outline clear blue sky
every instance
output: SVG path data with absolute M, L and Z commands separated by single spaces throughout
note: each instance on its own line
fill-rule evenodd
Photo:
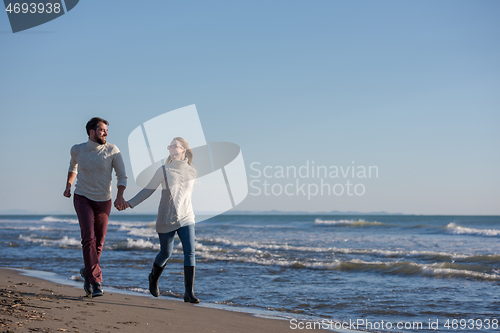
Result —
M 233 141 L 241 147 L 249 176 L 257 174 L 249 168 L 252 162 L 261 162 L 260 166 L 303 166 L 307 161 L 326 166 L 378 166 L 378 178 L 349 180 L 352 184 L 363 183 L 366 190 L 363 196 L 316 195 L 309 200 L 303 195 L 249 195 L 237 210 L 332 211 L 382 211 L 415 214 L 500 214 L 500 19 L 500 2 L 492 1 L 163 1 L 132 2 L 108 0 L 97 2 L 81 1 L 72 11 L 55 20 L 24 32 L 12 34 L 6 13 L 0 13 L 0 148 L 2 159 L 0 166 L 0 211 L 16 209 L 40 213 L 73 212 L 71 201 L 62 196 L 69 160 L 70 146 L 87 140 L 84 128 L 86 121 L 97 114 L 110 122 L 108 141 L 117 145 L 123 153 L 129 177 L 126 199 L 136 194 L 127 145 L 128 134 L 143 122 L 168 111 L 196 103 L 207 141 Z M 137 212 L 154 212 L 158 202 L 151 198 Z M 296 179 L 267 179 L 272 184 L 296 183 Z M 347 179 L 324 179 L 330 184 L 345 183 Z M 317 179 L 299 179 L 306 184 L 321 183 Z

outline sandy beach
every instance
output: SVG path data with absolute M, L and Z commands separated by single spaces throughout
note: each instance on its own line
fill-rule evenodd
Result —
M 231 332 L 292 332 L 289 321 L 260 318 L 248 314 L 202 307 L 187 303 L 160 298 L 133 296 L 105 291 L 105 295 L 94 299 L 86 297 L 83 290 L 72 287 L 22 275 L 18 271 L 7 269 L 0 269 L 0 332 L 150 332 Z

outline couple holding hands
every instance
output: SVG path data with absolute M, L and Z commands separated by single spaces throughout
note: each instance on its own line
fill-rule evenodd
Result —
M 89 141 L 72 146 L 70 164 L 64 196 L 70 198 L 73 181 L 78 177 L 74 193 L 74 207 L 77 214 L 81 231 L 82 245 L 85 267 L 81 269 L 80 273 L 84 279 L 84 289 L 88 297 L 103 296 L 102 281 L 102 273 L 99 262 L 103 247 L 111 206 L 111 192 L 112 170 L 116 171 L 118 191 L 114 206 L 119 210 L 133 208 L 152 195 L 161 184 L 162 190 L 156 223 L 156 228 L 160 242 L 160 251 L 155 258 L 149 278 L 149 290 L 153 296 L 159 297 L 158 281 L 173 250 L 175 233 L 177 233 L 182 243 L 184 255 L 184 275 L 185 285 L 184 302 L 199 303 L 199 299 L 195 297 L 193 289 L 195 273 L 195 218 L 191 201 L 194 183 L 197 173 L 193 165 L 193 153 L 186 140 L 180 137 L 174 138 L 168 147 L 169 155 L 165 164 L 158 169 L 147 186 L 131 199 L 125 202 L 123 196 L 127 180 L 124 163 L 118 148 L 106 141 L 108 122 L 102 118 L 94 117 L 85 125 Z

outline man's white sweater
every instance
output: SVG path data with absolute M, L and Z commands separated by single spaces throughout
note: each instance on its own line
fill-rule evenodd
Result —
M 108 143 L 102 144 L 89 140 L 87 142 L 75 145 L 71 149 L 71 157 L 69 171 L 77 174 L 77 181 L 74 193 L 80 195 L 84 196 L 93 201 L 106 201 L 111 199 L 112 168 L 114 169 L 117 177 L 117 186 L 127 186 L 127 180 L 124 163 L 119 149 L 115 145 Z

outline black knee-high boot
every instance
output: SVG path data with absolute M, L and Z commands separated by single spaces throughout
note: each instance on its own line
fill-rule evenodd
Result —
M 149 281 L 149 289 L 152 295 L 156 297 L 160 296 L 159 295 L 159 292 L 158 281 L 163 271 L 165 266 L 161 267 L 154 263 L 153 266 L 152 270 L 148 277 Z
M 186 302 L 195 303 L 199 303 L 200 301 L 199 299 L 195 297 L 193 289 L 194 285 L 195 271 L 195 266 L 184 266 L 184 272 L 185 288 L 184 301 Z

